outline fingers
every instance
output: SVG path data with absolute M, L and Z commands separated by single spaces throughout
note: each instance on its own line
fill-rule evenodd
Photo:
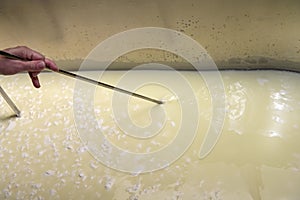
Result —
M 54 71 L 58 71 L 59 70 L 56 64 L 51 60 L 46 58 L 41 54 L 25 46 L 17 46 L 17 47 L 5 49 L 4 51 L 23 58 L 29 61 L 42 60 L 45 62 L 45 66 L 41 66 L 39 67 L 35 66 L 35 63 L 28 63 L 23 65 L 23 70 L 21 71 L 25 71 L 27 69 L 29 69 L 29 71 L 43 70 L 46 67 Z
M 0 64 L 1 65 L 0 69 L 0 73 L 4 75 L 11 75 L 26 71 L 31 72 L 39 72 L 45 68 L 45 62 L 41 60 L 42 61 L 21 61 L 17 60 L 5 59 L 6 60 L 2 60 Z
M 36 88 L 40 88 L 40 83 L 38 78 L 38 74 L 39 74 L 41 70 L 39 70 L 39 67 L 37 71 L 34 71 L 35 67 L 31 67 L 32 71 L 30 72 L 29 73 L 31 79 L 33 84 Z M 45 66 L 50 69 L 54 71 L 58 71 L 59 70 L 55 63 L 52 61 L 48 59 L 45 59 L 45 63 L 42 64 L 44 64 L 43 68 L 41 69 L 44 69 L 44 66 Z M 31 63 L 35 62 L 36 61 L 31 61 Z M 29 71 L 28 69 L 27 71 Z
M 40 88 L 40 83 L 38 77 L 39 72 L 29 72 L 29 75 L 31 79 L 34 86 L 34 87 L 39 88 Z
M 56 64 L 52 61 L 46 58 L 45 61 L 46 67 L 54 71 L 58 71 L 59 69 Z
M 25 46 L 17 46 L 17 47 L 5 49 L 4 51 L 5 51 L 12 54 L 20 57 L 26 60 L 43 60 L 46 58 L 43 55 L 38 52 L 35 51 Z
M 38 78 L 38 74 L 45 68 L 48 68 L 54 71 L 59 71 L 59 69 L 55 63 L 51 60 L 50 59 L 46 59 L 43 55 L 38 52 L 31 49 L 25 46 L 19 46 L 11 48 L 10 48 L 3 50 L 11 54 L 18 56 L 22 58 L 27 61 L 25 61 L 8 59 L 3 59 L 1 62 L 0 74 L 8 75 L 12 75 L 17 73 L 26 71 L 28 72 L 33 84 L 36 88 L 40 88 L 40 83 Z
M 32 77 L 36 77 L 41 73 L 39 72 L 29 72 L 32 76 Z
M 39 72 L 43 70 L 46 66 L 45 62 L 43 61 L 29 61 L 25 62 L 22 62 L 22 63 L 19 68 L 20 68 L 20 71 L 37 72 Z

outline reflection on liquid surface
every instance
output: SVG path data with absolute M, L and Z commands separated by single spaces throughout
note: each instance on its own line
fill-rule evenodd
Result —
M 221 72 L 226 93 L 226 117 L 221 137 L 209 155 L 203 159 L 199 159 L 199 150 L 210 122 L 211 112 L 210 94 L 201 77 L 192 72 L 181 72 L 189 81 L 197 97 L 200 117 L 197 135 L 191 146 L 176 162 L 161 170 L 143 174 L 129 174 L 110 169 L 95 159 L 78 137 L 76 126 L 84 126 L 84 124 L 74 124 L 73 109 L 73 92 L 75 81 L 52 73 L 41 74 L 42 88 L 38 90 L 32 88 L 26 74 L 2 78 L 0 84 L 15 102 L 22 112 L 22 118 L 10 118 L 12 111 L 0 97 L 0 155 L 1 161 L 0 170 L 1 174 L 0 193 L 1 198 L 47 198 L 122 199 L 287 199 L 297 199 L 300 195 L 299 191 L 300 185 L 300 136 L 299 132 L 300 94 L 297 87 L 300 83 L 299 74 L 275 71 L 260 71 L 244 72 L 226 71 Z M 95 92 L 95 99 L 102 99 L 94 102 L 94 117 L 109 142 L 120 148 L 137 153 L 145 153 L 159 150 L 171 142 L 180 126 L 180 107 L 175 99 L 166 106 L 166 121 L 162 130 L 152 137 L 142 140 L 126 134 L 115 124 L 112 113 L 111 100 L 113 92 L 98 87 Z M 131 98 L 134 103 L 129 105 L 130 116 L 135 124 L 145 126 L 152 122 L 148 114 L 149 104 Z M 164 88 L 150 86 L 141 88 L 139 92 L 155 97 L 173 99 L 172 93 Z M 112 84 L 116 83 L 122 72 L 106 72 L 102 80 Z M 172 77 L 172 72 L 151 71 L 146 73 L 137 71 L 137 77 L 150 76 L 165 76 Z

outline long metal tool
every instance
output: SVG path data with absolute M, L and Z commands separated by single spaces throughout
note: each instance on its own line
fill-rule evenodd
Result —
M 125 90 L 121 88 L 116 87 L 102 82 L 96 81 L 92 79 L 75 74 L 64 70 L 59 69 L 58 71 L 53 71 L 70 77 L 84 81 L 100 86 L 110 89 L 127 94 L 139 98 L 158 104 L 163 104 L 163 101 L 157 100 L 143 95 Z M 19 60 L 28 61 L 18 56 L 13 55 L 3 51 L 0 51 L 0 55 L 7 57 L 7 58 Z
M 20 113 L 22 113 L 20 111 L 14 103 L 6 93 L 2 87 L 0 85 L 0 93 L 5 100 L 12 109 L 17 117 L 20 117 Z

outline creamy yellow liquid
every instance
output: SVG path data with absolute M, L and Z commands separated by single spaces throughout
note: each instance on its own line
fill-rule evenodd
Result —
M 196 136 L 189 147 L 179 159 L 162 169 L 144 173 L 129 173 L 110 168 L 99 161 L 94 153 L 90 154 L 84 140 L 80 139 L 77 129 L 89 129 L 90 120 L 94 119 L 99 125 L 99 129 L 111 144 L 125 151 L 139 154 L 159 151 L 173 142 L 181 125 L 181 109 L 180 102 L 174 93 L 167 88 L 156 84 L 150 84 L 138 88 L 136 92 L 166 101 L 159 109 L 165 112 L 164 121 L 159 125 L 161 129 L 150 137 L 138 138 L 144 134 L 133 136 L 120 128 L 114 119 L 112 103 L 115 94 L 110 90 L 98 87 L 95 89 L 92 107 L 94 116 L 81 115 L 85 120 L 75 125 L 73 112 L 75 80 L 52 73 L 44 73 L 40 75 L 42 88 L 38 90 L 32 87 L 28 77 L 23 74 L 10 77 L 1 77 L 0 84 L 21 110 L 21 118 L 10 117 L 14 114 L 0 96 L 0 154 L 1 162 L 0 199 L 8 198 L 17 199 L 150 199 L 297 199 L 300 195 L 300 136 L 299 132 L 300 120 L 300 95 L 298 88 L 300 81 L 298 74 L 286 72 L 265 71 L 249 72 L 221 71 L 226 96 L 224 125 L 216 144 L 206 157 L 200 159 L 199 152 L 205 140 L 205 134 L 209 128 L 212 108 L 211 96 L 201 76 L 194 72 L 180 72 L 188 81 L 195 95 L 198 104 L 199 122 Z M 134 125 L 145 127 L 154 121 L 149 113 L 154 104 L 135 98 L 129 98 L 128 113 Z M 139 79 L 150 77 L 174 78 L 174 71 L 136 71 L 132 74 Z M 100 80 L 115 85 L 125 72 L 106 72 Z M 85 76 L 96 77 L 97 72 L 85 72 Z M 85 101 L 85 96 L 81 96 L 78 101 Z M 83 107 L 83 111 L 90 109 Z

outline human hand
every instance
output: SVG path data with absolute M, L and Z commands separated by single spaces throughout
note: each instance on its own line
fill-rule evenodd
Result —
M 27 61 L 16 60 L 3 57 L 0 56 L 0 74 L 6 75 L 10 75 L 17 74 L 17 73 L 27 71 L 29 74 L 33 84 L 36 88 L 40 87 L 39 79 L 38 78 L 38 74 L 46 67 L 54 71 L 58 71 L 58 68 L 54 62 L 49 59 L 46 58 L 41 54 L 25 46 L 19 46 L 11 48 L 5 49 L 3 51 L 22 58 Z

